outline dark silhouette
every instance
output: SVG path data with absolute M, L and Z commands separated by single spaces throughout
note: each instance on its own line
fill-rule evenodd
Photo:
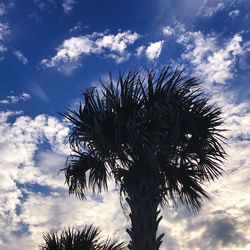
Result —
M 90 88 L 84 92 L 84 104 L 80 106 L 78 111 L 70 110 L 64 115 L 73 125 L 69 138 L 69 142 L 73 152 L 66 162 L 65 174 L 70 194 L 74 194 L 79 198 L 84 199 L 86 189 L 92 189 L 95 193 L 107 188 L 107 181 L 109 177 L 113 177 L 120 191 L 120 195 L 125 198 L 130 209 L 131 228 L 127 230 L 131 240 L 128 248 L 132 250 L 158 250 L 163 234 L 157 237 L 157 231 L 160 220 L 158 207 L 172 201 L 176 206 L 179 201 L 187 205 L 190 211 L 198 211 L 201 206 L 203 198 L 209 198 L 203 187 L 204 182 L 213 180 L 222 174 L 221 164 L 225 156 L 224 146 L 224 139 L 218 126 L 222 124 L 221 110 L 209 104 L 209 100 L 200 88 L 200 80 L 196 78 L 190 78 L 183 75 L 183 71 L 173 70 L 168 67 L 163 69 L 158 73 L 153 70 L 146 72 L 130 72 L 126 75 L 121 74 L 116 84 L 111 76 L 108 84 L 102 84 L 101 91 L 94 88 Z
M 60 232 L 52 232 L 48 233 L 43 236 L 45 243 L 40 246 L 40 250 L 121 250 L 125 249 L 124 244 L 120 242 L 116 239 L 112 239 L 108 238 L 105 242 L 100 240 L 100 231 L 98 228 L 91 226 L 86 226 L 81 230 L 77 230 L 73 228 L 69 228 L 64 230 Z

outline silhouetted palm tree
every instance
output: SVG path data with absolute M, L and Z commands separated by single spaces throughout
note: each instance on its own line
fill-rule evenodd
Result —
M 220 165 L 225 157 L 225 153 L 223 149 L 224 139 L 218 126 L 222 124 L 221 110 L 209 104 L 209 100 L 200 89 L 200 79 L 184 77 L 182 71 L 169 68 L 162 69 L 158 74 L 152 70 L 144 74 L 140 72 L 130 72 L 126 75 L 120 75 L 116 84 L 111 76 L 108 85 L 102 84 L 101 91 L 94 88 L 88 89 L 84 94 L 84 104 L 80 106 L 79 111 L 71 110 L 64 115 L 73 125 L 69 138 L 69 142 L 73 152 L 66 162 L 65 174 L 70 194 L 74 194 L 79 198 L 84 199 L 87 188 L 99 192 L 107 188 L 107 179 L 112 176 L 119 188 L 121 196 L 125 196 L 130 209 L 131 229 L 127 230 L 131 238 L 129 249 L 136 250 L 155 250 L 159 249 L 163 235 L 156 236 L 160 220 L 158 206 L 173 201 L 175 205 L 179 201 L 187 205 L 190 210 L 197 211 L 201 206 L 203 198 L 209 198 L 202 184 L 206 181 L 211 181 L 220 176 L 222 172 Z
M 120 244 L 117 239 L 112 239 L 108 238 L 105 242 L 100 240 L 100 231 L 98 228 L 91 226 L 86 226 L 81 230 L 77 230 L 73 228 L 69 228 L 61 231 L 60 233 L 56 232 L 52 232 L 48 233 L 43 236 L 45 243 L 40 246 L 40 250 L 121 250 L 125 249 L 124 243 L 120 242 Z

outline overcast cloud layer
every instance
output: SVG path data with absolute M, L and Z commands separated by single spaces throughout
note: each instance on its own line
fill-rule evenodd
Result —
M 200 77 L 204 82 L 202 86 L 215 104 L 222 108 L 226 131 L 223 134 L 228 138 L 227 157 L 224 176 L 215 182 L 207 184 L 207 190 L 211 198 L 205 201 L 199 214 L 190 214 L 186 208 L 180 205 L 176 212 L 168 206 L 162 211 L 163 217 L 159 231 L 165 233 L 164 241 L 161 249 L 182 250 L 201 250 L 205 249 L 228 250 L 250 249 L 250 160 L 250 93 L 249 89 L 250 65 L 250 36 L 249 32 L 250 16 L 250 3 L 246 0 L 215 0 L 209 1 L 189 0 L 173 3 L 169 0 L 150 1 L 146 4 L 140 1 L 132 4 L 119 1 L 96 5 L 75 0 L 33 0 L 24 5 L 19 1 L 0 1 L 0 69 L 1 73 L 0 118 L 0 249 L 9 250 L 29 250 L 38 249 L 38 245 L 42 243 L 42 234 L 50 230 L 72 226 L 79 227 L 91 223 L 103 229 L 103 235 L 118 236 L 122 239 L 128 240 L 125 230 L 129 223 L 120 206 L 119 196 L 111 180 L 109 192 L 94 196 L 88 192 L 86 201 L 80 201 L 73 197 L 69 197 L 63 174 L 58 171 L 64 167 L 66 157 L 70 151 L 66 143 L 70 125 L 57 113 L 66 111 L 67 107 L 77 107 L 83 90 L 87 87 L 95 86 L 100 78 L 105 81 L 110 71 L 116 79 L 118 71 L 154 67 L 158 68 L 170 64 L 175 67 L 184 67 L 187 74 Z

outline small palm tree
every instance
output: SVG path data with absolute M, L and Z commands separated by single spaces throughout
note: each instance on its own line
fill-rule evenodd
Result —
M 112 239 L 108 238 L 105 242 L 100 240 L 100 231 L 98 228 L 91 226 L 86 226 L 81 230 L 77 230 L 73 228 L 69 228 L 61 231 L 62 232 L 52 232 L 48 233 L 43 236 L 45 243 L 40 246 L 40 250 L 121 250 L 125 249 L 124 247 L 124 243 L 120 242 L 120 244 L 117 239 Z
M 92 87 L 84 93 L 84 104 L 80 106 L 78 111 L 71 110 L 64 115 L 73 125 L 69 138 L 69 142 L 73 152 L 66 162 L 65 174 L 70 194 L 74 194 L 79 198 L 84 199 L 86 190 L 91 188 L 95 193 L 107 188 L 107 179 L 112 176 L 120 190 L 120 194 L 125 198 L 130 209 L 131 228 L 127 230 L 131 240 L 128 247 L 132 250 L 155 250 L 159 249 L 163 235 L 157 236 L 157 231 L 160 220 L 159 213 L 159 204 L 163 205 L 171 201 L 176 204 L 180 201 L 185 204 L 193 211 L 198 211 L 201 206 L 203 198 L 209 198 L 203 186 L 204 182 L 213 180 L 222 174 L 221 164 L 225 156 L 225 152 L 223 148 L 224 141 L 219 127 L 222 123 L 221 110 L 209 104 L 209 100 L 200 88 L 200 81 L 196 78 L 189 78 L 183 75 L 183 71 L 174 70 L 168 67 L 163 69 L 157 74 L 154 70 L 148 71 L 146 75 L 140 72 L 130 72 L 126 75 L 120 75 L 116 84 L 111 76 L 108 85 L 102 84 L 101 92 Z

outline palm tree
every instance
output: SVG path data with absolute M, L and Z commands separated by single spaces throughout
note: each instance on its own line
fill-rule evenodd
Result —
M 111 176 L 119 188 L 121 197 L 125 197 L 130 210 L 131 228 L 127 230 L 131 239 L 128 249 L 133 250 L 158 250 L 163 234 L 157 237 L 158 226 L 161 219 L 159 205 L 163 205 L 171 201 L 176 205 L 179 201 L 186 204 L 190 211 L 198 211 L 201 206 L 203 198 L 208 198 L 208 194 L 204 189 L 203 183 L 219 177 L 223 171 L 220 165 L 225 157 L 224 140 L 219 127 L 222 123 L 221 112 L 219 108 L 209 104 L 210 100 L 203 92 L 198 78 L 184 76 L 183 71 L 169 68 L 163 68 L 159 73 L 153 70 L 146 72 L 130 72 L 126 75 L 121 74 L 115 84 L 111 76 L 107 85 L 101 83 L 101 91 L 93 87 L 84 92 L 84 104 L 80 106 L 78 111 L 70 110 L 64 115 L 72 124 L 72 129 L 68 139 L 73 152 L 66 162 L 65 174 L 70 194 L 75 194 L 79 199 L 84 199 L 86 190 L 91 188 L 95 193 L 107 189 L 107 181 Z
M 124 243 L 119 243 L 117 239 L 111 239 L 109 238 L 105 241 L 100 241 L 100 230 L 96 227 L 91 226 L 86 226 L 81 230 L 77 230 L 73 228 L 69 228 L 61 231 L 60 233 L 55 231 L 50 232 L 43 235 L 45 243 L 40 246 L 40 250 L 121 250 L 125 249 L 124 247 Z

